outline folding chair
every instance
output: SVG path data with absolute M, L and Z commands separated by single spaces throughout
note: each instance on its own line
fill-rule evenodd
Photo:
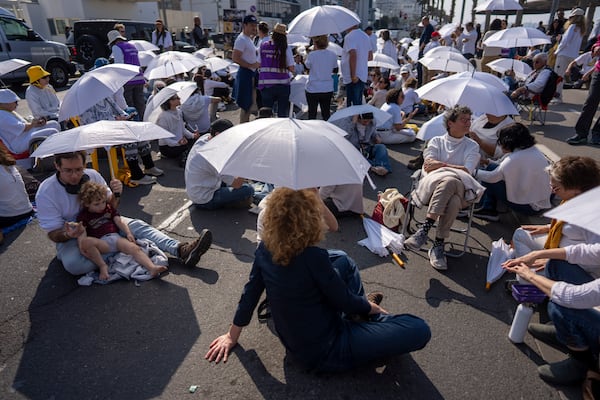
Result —
M 406 237 L 415 232 L 410 225 L 413 220 L 418 227 L 426 221 L 417 219 L 415 213 L 415 209 L 418 208 L 413 198 L 413 194 L 417 187 L 422 174 L 422 170 L 416 170 L 411 176 L 412 183 L 410 191 L 407 196 L 408 202 L 404 219 L 402 226 L 402 234 Z M 470 233 L 475 205 L 475 202 L 466 208 L 460 211 L 467 211 L 467 221 L 465 227 L 457 227 L 453 226 L 451 229 L 452 232 L 459 233 L 464 235 L 464 241 L 462 244 L 462 250 L 457 251 L 445 252 L 448 257 L 459 258 L 467 252 L 467 245 L 470 237 Z
M 535 94 L 532 98 L 530 102 L 519 103 L 520 108 L 527 112 L 530 126 L 533 125 L 533 121 L 538 121 L 542 126 L 545 125 L 548 107 L 549 103 L 543 103 L 540 94 Z M 557 87 L 563 79 L 562 77 L 558 77 L 556 81 Z

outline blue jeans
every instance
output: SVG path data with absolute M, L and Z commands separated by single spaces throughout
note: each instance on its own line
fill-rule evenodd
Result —
M 519 213 L 526 215 L 536 215 L 540 213 L 540 210 L 535 210 L 528 204 L 519 204 L 513 203 L 507 200 L 506 187 L 505 181 L 501 181 L 494 183 L 490 183 L 482 182 L 482 184 L 486 189 L 480 203 L 484 209 L 496 210 L 497 202 L 500 201 L 507 203 L 508 207 Z
M 371 165 L 376 166 L 382 166 L 388 170 L 388 172 L 392 172 L 391 163 L 390 165 L 387 149 L 385 145 L 381 143 L 370 146 L 368 153 L 368 160 Z
M 593 354 L 597 355 L 599 351 L 600 325 L 600 312 L 594 309 L 573 309 L 550 302 L 548 305 L 548 313 L 556 328 L 558 340 L 573 349 L 583 349 L 590 348 Z M 561 260 L 550 260 L 546 266 L 545 272 L 547 277 L 555 281 L 562 281 L 574 284 L 583 284 L 594 280 L 595 279 L 580 267 Z
M 202 204 L 194 204 L 199 208 L 212 210 L 222 208 L 235 207 L 243 203 L 253 196 L 254 192 L 253 187 L 248 184 L 244 184 L 239 188 L 235 189 L 224 184 L 222 184 L 221 188 L 214 192 L 213 197 L 209 202 Z
M 56 243 L 57 259 L 61 261 L 66 271 L 73 275 L 82 275 L 97 269 L 97 266 L 90 260 L 81 254 L 76 239 L 73 239 L 66 242 Z M 134 219 L 127 223 L 133 235 L 137 238 L 142 238 L 150 240 L 156 244 L 158 248 L 167 253 L 177 257 L 179 256 L 178 249 L 180 242 L 170 237 L 141 220 Z M 106 259 L 112 253 L 108 253 L 103 255 Z
M 355 322 L 344 320 L 341 331 L 331 347 L 329 353 L 316 370 L 323 372 L 335 372 L 347 370 L 372 361 L 421 349 L 426 345 L 431 337 L 430 327 L 422 319 L 409 314 L 393 315 L 380 314 L 371 316 L 370 322 Z M 341 250 L 329 250 L 329 256 L 334 268 L 347 285 L 350 291 L 361 296 L 365 294 L 360 278 L 359 271 L 354 261 Z
M 289 117 L 289 105 L 290 89 L 290 85 L 273 85 L 275 86 L 265 87 L 261 91 L 262 106 L 267 107 L 274 109 L 274 105 L 277 104 L 277 117 Z
M 345 85 L 346 89 L 347 103 L 347 107 L 354 105 L 361 105 L 362 103 L 363 94 L 365 83 L 359 80 L 355 83 L 351 82 Z

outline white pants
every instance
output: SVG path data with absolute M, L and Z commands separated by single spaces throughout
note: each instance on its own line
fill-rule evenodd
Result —
M 514 233 L 512 239 L 514 251 L 514 258 L 518 258 L 531 252 L 531 251 L 543 249 L 547 238 L 547 234 L 533 235 L 528 231 L 522 228 L 517 228 Z M 530 284 L 518 275 L 515 275 L 520 284 Z M 544 275 L 544 271 L 539 271 L 538 275 Z
M 394 144 L 411 143 L 416 139 L 416 135 L 414 130 L 406 128 L 398 131 L 393 130 L 386 130 L 382 131 L 378 130 L 377 133 L 381 138 L 383 144 Z
M 562 92 L 564 80 L 564 75 L 567 67 L 574 58 L 565 56 L 558 55 L 556 59 L 554 70 L 556 74 L 563 78 L 563 80 L 557 85 L 556 92 L 559 96 L 559 98 L 562 98 Z

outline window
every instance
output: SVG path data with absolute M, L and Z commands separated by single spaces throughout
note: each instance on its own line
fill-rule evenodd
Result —
M 19 21 L 11 19 L 0 18 L 0 24 L 2 27 L 8 40 L 28 40 L 28 28 L 24 24 Z

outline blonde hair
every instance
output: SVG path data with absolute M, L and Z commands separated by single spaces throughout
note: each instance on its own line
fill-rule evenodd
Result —
M 314 37 L 313 38 L 313 42 L 316 50 L 317 49 L 325 49 L 327 48 L 329 43 L 328 36 L 326 35 L 322 35 Z
M 264 244 L 271 254 L 274 262 L 285 267 L 290 264 L 293 258 L 300 254 L 304 249 L 317 243 L 323 239 L 324 233 L 324 222 L 322 217 L 320 201 L 316 192 L 309 189 L 297 190 L 281 187 L 274 190 L 269 197 L 268 205 L 264 212 L 263 226 L 264 230 L 262 237 Z
M 570 25 L 575 25 L 576 29 L 577 27 L 579 31 L 582 35 L 586 32 L 585 20 L 585 16 L 579 15 L 575 15 L 577 16 L 570 17 L 565 24 L 565 25 L 563 29 L 566 31 Z
M 89 206 L 92 202 L 102 200 L 107 200 L 107 191 L 106 186 L 97 182 L 89 181 L 83 184 L 78 195 L 81 205 L 85 207 Z

